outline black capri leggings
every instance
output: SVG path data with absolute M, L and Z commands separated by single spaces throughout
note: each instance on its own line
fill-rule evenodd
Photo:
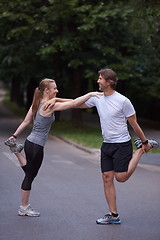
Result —
M 24 149 L 26 157 L 27 163 L 25 166 L 22 166 L 23 171 L 24 169 L 25 175 L 24 179 L 21 186 L 22 191 L 23 190 L 31 190 L 31 186 L 34 179 L 38 173 L 40 167 L 42 163 L 44 154 L 44 147 L 41 146 L 31 142 L 27 140 L 25 142 Z

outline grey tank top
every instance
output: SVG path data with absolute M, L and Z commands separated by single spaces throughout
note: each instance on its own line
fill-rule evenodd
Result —
M 50 129 L 51 128 L 51 124 L 55 121 L 55 115 L 53 114 L 49 117 L 42 117 L 44 116 L 40 115 L 39 110 L 44 103 L 43 101 L 42 103 L 40 103 L 38 110 L 36 114 L 36 118 L 34 120 L 34 124 L 32 130 L 30 134 L 27 138 L 30 142 L 32 142 L 41 146 L 44 146 Z

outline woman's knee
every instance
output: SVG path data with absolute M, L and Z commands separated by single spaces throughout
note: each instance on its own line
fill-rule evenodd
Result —
M 22 183 L 22 187 L 21 185 L 22 190 L 31 190 L 32 183 L 37 174 L 35 175 L 26 175 Z

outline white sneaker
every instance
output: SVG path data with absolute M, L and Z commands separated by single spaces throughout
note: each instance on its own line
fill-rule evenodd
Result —
M 16 146 L 12 146 L 14 147 L 10 146 L 10 149 L 13 154 L 14 153 L 19 153 L 23 150 L 24 146 L 22 143 L 16 143 Z
M 159 148 L 160 146 L 160 144 L 156 141 L 152 139 L 149 139 L 148 142 L 151 146 L 151 148 Z M 141 148 L 142 146 L 142 141 L 138 138 L 134 140 L 135 145 L 137 149 Z
M 24 146 L 22 143 L 19 143 L 11 139 L 7 139 L 4 143 L 5 145 L 9 146 L 10 149 L 12 153 L 19 153 L 23 150 Z
M 158 142 L 154 140 L 150 139 L 152 140 L 148 140 L 148 142 L 151 146 L 153 148 L 159 148 L 160 146 Z
M 18 211 L 18 215 L 21 216 L 26 216 L 35 217 L 39 217 L 40 215 L 40 213 L 33 210 L 30 205 L 25 209 L 20 206 L 20 209 Z
M 15 141 L 11 139 L 7 139 L 4 143 L 6 145 L 10 147 L 12 147 L 16 146 L 16 142 Z
M 107 214 L 103 217 L 97 220 L 96 221 L 97 224 L 103 224 L 101 225 L 112 224 L 121 224 L 120 216 L 119 215 L 116 217 L 112 216 L 112 214 L 110 213 L 108 214 Z

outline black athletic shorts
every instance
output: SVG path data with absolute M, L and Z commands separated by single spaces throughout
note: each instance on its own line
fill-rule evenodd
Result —
M 132 157 L 133 151 L 131 139 L 130 141 L 122 143 L 103 143 L 101 149 L 101 171 L 104 172 L 112 171 L 119 172 L 125 172 L 128 170 L 128 166 L 130 161 Z

